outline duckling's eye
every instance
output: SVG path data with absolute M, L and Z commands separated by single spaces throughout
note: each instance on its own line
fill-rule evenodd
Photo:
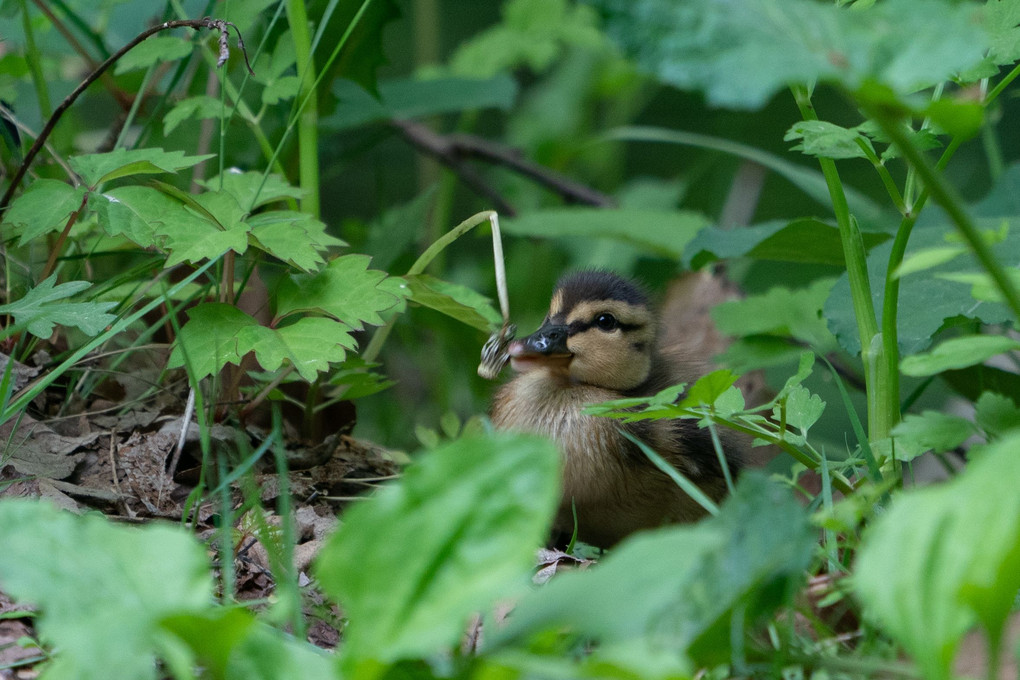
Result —
M 596 317 L 595 322 L 594 321 L 596 327 L 603 331 L 609 332 L 615 330 L 619 325 L 617 320 L 613 315 L 606 313 L 602 313 Z

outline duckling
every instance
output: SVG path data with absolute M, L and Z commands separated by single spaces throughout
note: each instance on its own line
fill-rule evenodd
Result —
M 639 448 L 621 434 L 621 427 L 645 443 L 717 501 L 726 493 L 725 478 L 709 434 L 690 420 L 651 420 L 628 424 L 581 413 L 586 405 L 622 398 L 652 395 L 665 387 L 683 381 L 679 368 L 657 345 L 657 324 L 646 294 L 634 283 L 607 271 L 584 271 L 563 277 L 556 286 L 547 316 L 536 333 L 510 343 L 507 349 L 516 377 L 497 391 L 489 414 L 495 428 L 542 434 L 554 439 L 563 457 L 563 493 L 552 530 L 569 536 L 573 530 L 575 509 L 579 540 L 600 547 L 610 547 L 634 531 L 675 522 L 690 522 L 702 517 L 705 510 L 648 460 Z M 734 474 L 741 465 L 736 450 L 726 450 L 728 466 Z

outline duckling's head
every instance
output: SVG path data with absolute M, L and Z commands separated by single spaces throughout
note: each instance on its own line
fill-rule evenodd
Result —
M 565 373 L 572 381 L 615 390 L 628 390 L 642 384 L 649 376 L 656 330 L 647 295 L 633 282 L 607 271 L 582 271 L 565 277 L 558 282 L 551 301 L 549 311 L 541 327 L 531 335 L 511 343 L 508 350 L 513 368 L 520 373 L 541 368 Z

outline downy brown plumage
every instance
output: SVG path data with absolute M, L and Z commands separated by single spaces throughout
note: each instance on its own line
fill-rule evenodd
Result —
M 582 414 L 584 406 L 620 398 L 651 395 L 668 386 L 689 379 L 678 364 L 657 347 L 656 321 L 645 293 L 632 282 L 605 271 L 583 271 L 560 279 L 541 327 L 530 336 L 512 342 L 508 349 L 517 376 L 497 392 L 490 412 L 496 428 L 544 434 L 555 440 L 563 457 L 563 493 L 553 530 L 570 535 L 574 526 L 572 506 L 576 509 L 578 537 L 588 543 L 607 548 L 638 529 L 697 520 L 705 511 L 619 432 L 622 427 L 651 447 L 716 501 L 726 493 L 725 480 L 708 431 L 700 429 L 692 420 L 650 420 L 630 424 Z M 731 473 L 738 472 L 739 456 L 729 445 L 726 452 Z

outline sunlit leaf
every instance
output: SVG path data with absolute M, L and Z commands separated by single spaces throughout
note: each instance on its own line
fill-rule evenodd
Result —
M 210 154 L 195 156 L 188 156 L 182 151 L 165 151 L 159 148 L 150 148 L 130 149 L 119 148 L 110 152 L 77 156 L 69 159 L 69 164 L 82 178 L 88 186 L 93 187 L 113 179 L 142 174 L 174 173 L 182 169 L 191 167 L 214 156 Z

